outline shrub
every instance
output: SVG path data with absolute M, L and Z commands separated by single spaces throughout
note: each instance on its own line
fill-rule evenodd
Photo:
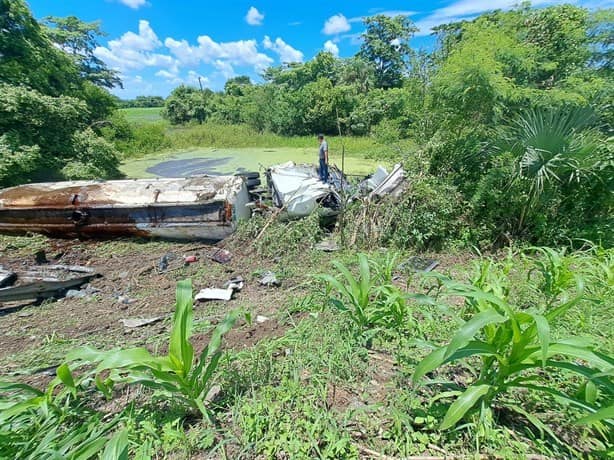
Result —
M 391 245 L 400 249 L 415 248 L 422 250 L 432 248 L 437 249 L 464 238 L 464 232 L 469 228 L 466 222 L 467 214 L 467 205 L 455 187 L 431 176 L 418 177 L 409 180 L 409 186 L 400 198 L 388 197 L 377 203 L 369 202 L 359 202 L 349 208 L 346 217 L 349 244 L 364 247 L 375 247 L 383 245 Z

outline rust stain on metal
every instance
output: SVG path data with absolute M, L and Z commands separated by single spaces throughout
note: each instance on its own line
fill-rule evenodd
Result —
M 42 233 L 50 236 L 73 237 L 159 236 L 165 238 L 191 239 L 195 238 L 218 240 L 232 232 L 235 218 L 247 217 L 245 205 L 249 199 L 244 179 L 233 176 L 217 176 L 180 179 L 155 179 L 97 182 L 82 181 L 59 183 L 32 184 L 0 190 L 0 232 L 9 234 Z

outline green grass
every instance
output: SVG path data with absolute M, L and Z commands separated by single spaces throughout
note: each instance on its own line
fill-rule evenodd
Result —
M 314 163 L 318 160 L 316 146 L 299 148 L 294 147 L 258 148 L 196 148 L 175 152 L 164 152 L 152 154 L 138 159 L 129 159 L 124 162 L 120 169 L 128 178 L 138 178 L 155 177 L 146 169 L 159 163 L 171 160 L 185 160 L 197 158 L 215 159 L 230 158 L 226 164 L 211 168 L 213 172 L 224 174 L 231 174 L 242 168 L 252 171 L 257 171 L 276 164 L 292 161 L 299 163 Z M 389 167 L 388 162 L 378 162 L 374 160 L 348 155 L 345 159 L 345 172 L 351 174 L 364 175 L 372 173 L 379 163 Z M 331 149 L 330 162 L 341 167 L 341 157 L 340 152 Z
M 133 123 L 154 122 L 161 121 L 162 119 L 161 112 L 162 108 L 158 107 L 152 107 L 150 108 L 130 108 L 120 109 L 120 112 L 125 116 L 128 121 Z
M 268 132 L 259 132 L 246 125 L 231 125 L 209 122 L 201 125 L 195 124 L 167 127 L 167 134 L 172 142 L 172 146 L 178 148 L 186 148 L 198 146 L 213 146 L 218 148 L 237 147 L 268 147 L 317 148 L 316 134 L 305 136 L 283 136 Z M 379 148 L 371 137 L 350 137 L 326 136 L 332 152 L 341 152 L 343 144 L 347 154 L 352 155 L 367 156 Z

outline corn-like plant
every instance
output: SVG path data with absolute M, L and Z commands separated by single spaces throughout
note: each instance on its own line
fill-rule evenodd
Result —
M 115 417 L 109 421 L 103 421 L 103 415 L 85 406 L 78 391 L 80 383 L 75 381 L 67 365 L 63 364 L 56 370 L 57 376 L 44 392 L 25 384 L 10 382 L 0 382 L 0 458 L 26 458 L 30 459 L 53 458 L 87 459 L 100 456 L 103 460 L 127 458 L 128 440 L 124 430 L 117 431 L 115 436 L 110 436 L 120 421 L 119 417 Z
M 333 262 L 334 267 L 340 272 L 343 278 L 343 282 L 330 275 L 319 275 L 316 277 L 328 283 L 329 287 L 335 289 L 341 298 L 331 298 L 330 301 L 333 306 L 347 315 L 358 328 L 361 334 L 366 332 L 374 328 L 379 318 L 380 312 L 373 305 L 371 301 L 376 292 L 376 286 L 372 277 L 368 257 L 364 254 L 358 254 L 359 270 L 359 274 L 356 278 L 346 266 L 337 261 Z
M 586 340 L 575 338 L 553 341 L 550 334 L 551 323 L 563 315 L 583 298 L 583 281 L 576 278 L 576 295 L 557 304 L 549 303 L 548 308 L 522 310 L 511 305 L 502 293 L 500 286 L 506 284 L 502 281 L 499 285 L 492 279 L 486 283 L 483 276 L 477 286 L 460 283 L 438 275 L 432 275 L 438 277 L 447 295 L 463 297 L 472 310 L 472 315 L 459 329 L 448 344 L 437 348 L 419 363 L 413 377 L 414 382 L 419 382 L 428 374 L 441 366 L 470 358 L 479 358 L 479 370 L 477 376 L 464 391 L 456 391 L 456 399 L 449 407 L 441 425 L 441 429 L 451 428 L 471 411 L 480 408 L 484 411 L 488 411 L 497 397 L 515 388 L 543 392 L 551 395 L 556 399 L 592 414 L 590 421 L 604 415 L 603 419 L 612 411 L 608 408 L 614 395 L 614 385 L 611 379 L 614 374 L 614 360 L 594 350 L 593 345 Z M 564 394 L 546 381 L 541 381 L 544 368 L 575 373 L 589 382 L 591 387 L 601 388 L 602 396 L 601 400 Z M 521 414 L 541 430 L 555 436 L 543 423 L 520 407 L 509 405 L 510 409 Z M 491 266 L 487 260 L 482 268 Z
M 238 312 L 231 313 L 216 327 L 208 344 L 196 361 L 193 347 L 190 341 L 193 319 L 192 285 L 190 280 L 185 280 L 178 283 L 176 293 L 177 298 L 170 339 L 168 356 L 154 356 L 144 348 L 138 348 L 101 351 L 88 347 L 72 352 L 68 357 L 74 367 L 95 366 L 90 372 L 93 376 L 97 387 L 110 397 L 113 387 L 115 383 L 139 384 L 162 392 L 165 396 L 177 400 L 198 411 L 211 422 L 211 415 L 205 404 L 205 398 L 213 384 L 213 379 L 222 354 L 220 347 L 222 336 L 232 328 L 238 316 Z
M 365 254 L 358 254 L 358 261 L 359 268 L 357 277 L 344 265 L 336 260 L 332 263 L 341 275 L 341 280 L 331 275 L 318 275 L 317 278 L 326 282 L 329 290 L 335 290 L 340 297 L 332 297 L 328 300 L 337 309 L 347 315 L 357 329 L 357 334 L 364 340 L 366 345 L 370 346 L 371 340 L 377 331 L 383 329 L 392 332 L 400 338 L 409 328 L 413 328 L 415 324 L 410 306 L 407 301 L 410 297 L 416 297 L 403 292 L 392 284 L 393 273 L 396 265 L 396 256 L 389 254 L 380 264 L 373 260 L 369 260 Z

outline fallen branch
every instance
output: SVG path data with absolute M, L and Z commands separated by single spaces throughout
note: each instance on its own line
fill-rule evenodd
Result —
M 256 243 L 262 236 L 266 230 L 275 219 L 281 212 L 285 207 L 284 205 L 283 207 L 276 209 L 272 214 L 267 222 L 253 241 L 253 243 Z

